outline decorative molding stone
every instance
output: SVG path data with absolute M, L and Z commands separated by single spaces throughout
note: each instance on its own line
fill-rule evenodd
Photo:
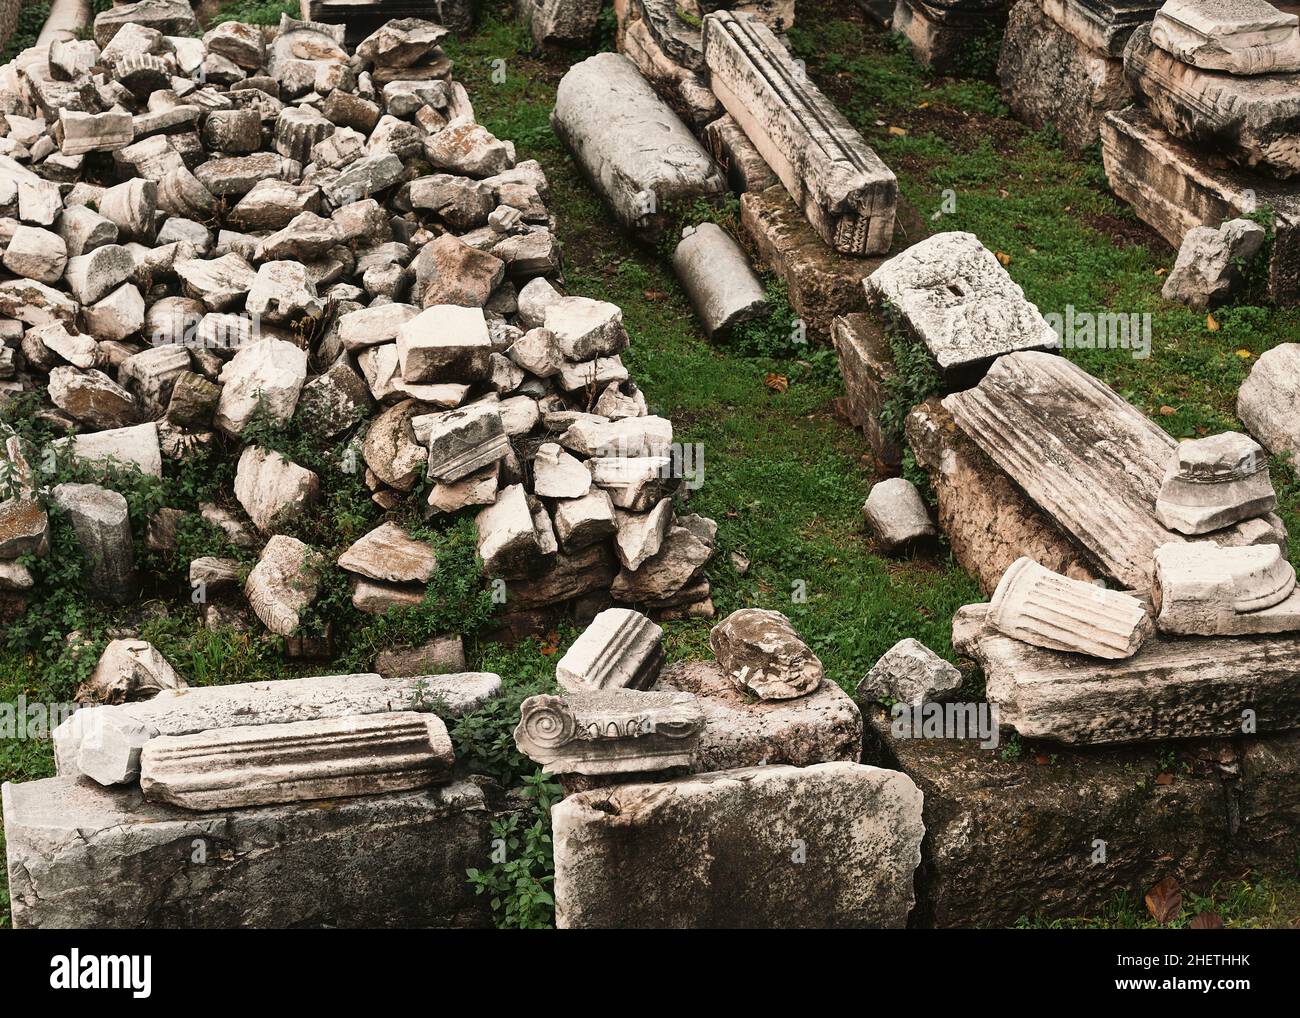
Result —
M 1296 572 L 1276 546 L 1223 548 L 1208 542 L 1193 544 L 1169 544 L 1156 550 L 1153 590 L 1157 623 L 1162 632 L 1191 635 L 1220 636 L 1278 633 L 1300 630 L 1300 593 L 1296 593 Z
M 517 749 L 552 774 L 610 775 L 664 770 L 689 767 L 704 727 L 704 716 L 693 694 L 676 692 L 650 692 L 619 689 L 604 689 L 581 692 L 568 692 L 563 696 L 541 695 L 528 698 L 521 706 L 521 719 L 513 734 Z
M 1165 526 L 1182 534 L 1199 535 L 1222 529 L 1235 523 L 1270 513 L 1276 508 L 1277 501 L 1270 477 L 1266 454 L 1260 445 L 1245 434 L 1229 432 L 1202 439 L 1183 441 L 1179 445 L 1163 481 L 1156 505 L 1156 515 Z
M 646 689 L 653 684 L 663 663 L 662 628 L 640 613 L 627 608 L 609 608 L 599 613 L 558 662 L 556 669 L 557 680 L 562 688 L 572 692 L 616 688 Z
M 287 723 L 229 727 L 180 736 L 161 736 L 146 743 L 141 754 L 140 784 L 145 798 L 195 810 L 223 809 L 401 791 L 449 781 L 455 758 L 446 726 L 435 714 L 393 712 Z

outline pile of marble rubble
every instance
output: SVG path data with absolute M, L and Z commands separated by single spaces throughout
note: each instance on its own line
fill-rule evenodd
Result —
M 7 212 L 0 303 L 5 394 L 34 391 L 49 401 L 39 412 L 69 434 L 59 447 L 87 463 L 114 461 L 157 477 L 195 450 L 215 450 L 237 462 L 230 502 L 202 506 L 202 516 L 259 557 L 243 588 L 248 604 L 268 631 L 292 638 L 319 590 L 318 552 L 284 530 L 318 509 L 322 481 L 314 471 L 242 438 L 252 421 L 298 421 L 339 450 L 339 469 L 362 466 L 375 503 L 389 511 L 411 503 L 426 518 L 473 512 L 485 574 L 507 586 L 503 625 L 517 633 L 538 628 L 569 608 L 583 621 L 613 600 L 665 614 L 712 614 L 705 569 L 717 530 L 710 521 L 673 512 L 685 465 L 669 420 L 653 415 L 619 357 L 629 342 L 619 307 L 562 292 L 559 248 L 544 201 L 548 186 L 540 167 L 480 126 L 440 44 L 447 30 L 419 18 L 391 21 L 348 52 L 341 27 L 283 19 L 274 30 L 231 21 L 200 36 L 185 0 L 146 0 L 98 15 L 93 39 L 52 43 L 47 52 L 28 51 L 0 72 L 8 133 L 0 140 L 0 197 Z M 103 484 L 63 484 L 46 494 L 32 468 L 46 454 L 11 439 L 7 448 L 14 497 L 0 506 L 2 582 L 20 593 L 32 580 L 17 558 L 48 547 L 47 497 L 68 516 L 87 555 L 91 593 L 121 605 L 137 596 L 138 575 L 125 499 Z M 418 602 L 437 565 L 432 549 L 389 520 L 336 558 L 354 580 L 354 605 L 369 613 Z M 213 594 L 239 587 L 238 562 L 207 557 L 190 564 L 190 578 Z M 164 508 L 149 529 L 164 543 L 182 513 Z
M 571 794 L 552 809 L 558 927 L 904 926 L 913 904 L 912 877 L 920 858 L 922 798 L 915 785 L 900 772 L 860 765 L 862 718 L 852 700 L 823 674 L 822 664 L 781 612 L 742 608 L 714 627 L 709 639 L 717 659 L 664 666 L 660 627 L 632 610 L 614 608 L 599 615 L 556 665 L 560 694 L 525 699 L 514 738 L 519 750 L 559 778 Z M 701 838 L 708 841 L 711 866 L 695 866 Z

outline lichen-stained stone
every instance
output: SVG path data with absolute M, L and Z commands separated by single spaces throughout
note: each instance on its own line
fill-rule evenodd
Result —
M 952 232 L 933 235 L 885 262 L 864 281 L 871 304 L 897 312 L 901 327 L 930 353 L 944 378 L 953 383 L 976 375 L 1000 356 L 1020 350 L 1051 350 L 1060 346 L 1056 333 L 995 257 L 972 233 Z
M 882 656 L 858 685 L 855 692 L 857 701 L 886 698 L 913 706 L 945 698 L 960 688 L 962 681 L 961 671 L 914 638 L 908 638 L 900 641 Z
M 709 639 L 719 664 L 739 688 L 745 689 L 764 700 L 782 700 L 795 698 L 814 691 L 823 680 L 822 662 L 798 635 L 789 619 L 779 612 L 755 608 L 743 608 L 734 612 L 711 630 Z
M 73 527 L 87 567 L 83 577 L 86 589 L 93 596 L 118 604 L 126 604 L 133 600 L 138 590 L 138 579 L 135 569 L 131 527 L 127 502 L 118 492 L 92 484 L 64 483 L 53 488 L 53 499 Z
M 1300 464 L 1300 344 L 1283 343 L 1262 354 L 1253 366 L 1238 395 L 1237 414 L 1252 436 L 1273 454 L 1289 459 L 1294 464 Z
M 552 126 L 622 225 L 652 241 L 663 233 L 672 206 L 722 194 L 726 186 L 714 163 L 687 128 L 649 86 L 631 62 L 619 54 L 601 53 L 571 67 L 558 87 Z
M 487 907 L 465 879 L 465 869 L 483 865 L 492 815 L 480 787 L 468 781 L 430 789 L 201 813 L 144 800 L 138 788 L 108 789 L 68 776 L 3 786 L 3 802 L 14 925 L 19 928 L 132 928 L 458 927 L 491 925 Z M 110 896 L 102 892 L 107 881 L 116 889 Z
M 900 772 L 848 763 L 827 763 L 805 768 L 770 766 L 709 773 L 658 784 L 631 784 L 579 793 L 552 807 L 557 927 L 561 928 L 904 928 L 913 903 L 913 875 L 921 860 L 922 795 L 910 778 Z
M 836 108 L 820 92 L 768 27 L 752 15 L 719 11 L 704 18 L 703 48 L 713 90 L 729 114 L 736 120 L 826 242 L 838 251 L 851 254 L 883 253 L 889 249 L 893 237 L 898 188 L 894 174 Z

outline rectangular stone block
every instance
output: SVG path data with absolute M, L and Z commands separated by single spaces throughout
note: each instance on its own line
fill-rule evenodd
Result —
M 806 768 L 771 766 L 716 772 L 658 784 L 631 784 L 579 793 L 552 807 L 555 866 L 556 923 L 559 928 L 902 928 L 913 903 L 913 874 L 921 858 L 921 795 L 912 781 L 901 773 L 850 763 L 828 763 Z
M 897 437 L 886 433 L 881 421 L 881 415 L 888 399 L 888 382 L 895 374 L 893 355 L 886 335 L 875 317 L 864 313 L 854 313 L 834 318 L 832 338 L 845 388 L 848 414 L 852 424 L 864 432 L 877 459 L 887 466 L 897 466 L 902 460 L 902 449 Z
M 893 238 L 898 189 L 894 174 L 827 98 L 820 92 L 772 32 L 755 17 L 721 11 L 704 18 L 704 52 L 714 92 L 798 204 L 824 241 L 839 252 L 857 255 L 888 252 Z
M 140 929 L 144 928 L 467 927 L 491 925 L 485 897 L 475 895 L 464 874 L 467 868 L 482 865 L 490 849 L 490 810 L 478 785 L 463 781 L 442 788 L 202 813 L 144 800 L 138 788 L 106 788 L 69 776 L 3 785 L 3 815 L 14 928 Z

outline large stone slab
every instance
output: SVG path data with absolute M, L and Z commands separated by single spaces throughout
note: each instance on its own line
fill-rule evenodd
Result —
M 938 520 L 958 563 L 976 579 L 985 594 L 990 596 L 1011 564 L 1025 555 L 1055 571 L 1077 579 L 1096 580 L 1102 575 L 1086 553 L 1041 509 L 953 422 L 951 415 L 936 397 L 914 409 L 906 421 L 906 437 L 920 467 L 925 470 L 938 505 Z
M 990 45 L 995 45 L 1006 17 L 1006 0 L 896 0 L 890 29 L 906 39 L 914 59 L 939 73 L 968 72 L 976 68 L 979 51 Z
M 491 812 L 480 788 L 469 781 L 426 790 L 201 813 L 144 800 L 138 788 L 108 789 L 68 776 L 3 786 L 3 810 L 13 924 L 17 928 L 140 929 L 144 928 L 453 927 L 489 926 L 489 910 L 465 878 L 466 868 L 483 865 L 490 846 Z
M 896 422 L 892 425 L 882 419 L 889 396 L 889 382 L 896 374 L 892 349 L 878 318 L 868 313 L 855 312 L 833 319 L 832 338 L 846 395 L 845 408 L 850 422 L 864 433 L 877 459 L 888 468 L 902 463 L 903 452 Z
M 1155 512 L 1156 502 L 1167 467 L 1176 450 L 1177 442 L 1111 389 L 1062 357 L 1040 352 L 1021 352 L 999 359 L 977 387 L 946 397 L 942 402 L 960 428 L 1064 531 L 1071 535 L 1105 573 L 1127 589 L 1149 591 L 1154 550 L 1161 545 L 1189 539 L 1162 526 Z M 1214 536 L 1220 543 L 1234 545 L 1281 541 L 1284 533 L 1275 516 L 1228 527 Z
M 162 692 L 152 699 L 79 711 L 56 729 L 53 735 L 56 767 L 61 775 L 78 774 L 76 760 L 87 731 L 82 715 L 100 712 L 145 724 L 159 735 L 177 736 L 236 726 L 293 723 L 409 710 L 419 702 L 438 704 L 439 716 L 459 716 L 500 695 L 501 679 L 492 673 L 471 672 L 436 675 L 385 678 L 375 674 L 321 676 Z
M 1128 660 L 1106 661 L 1034 647 L 1000 633 L 992 624 L 986 604 L 961 608 L 954 620 L 954 649 L 978 662 L 985 675 L 988 700 L 999 705 L 1001 724 L 1015 729 L 1021 736 L 1081 745 L 1240 735 L 1245 724 L 1262 734 L 1300 727 L 1300 636 L 1174 637 L 1154 636 Z
M 601 53 L 573 66 L 560 82 L 551 122 L 558 137 L 570 149 L 582 170 L 624 226 L 653 241 L 662 234 L 671 207 L 722 194 L 726 185 L 712 160 L 668 106 L 654 92 L 630 61 L 618 54 Z
M 816 87 L 768 27 L 751 15 L 719 11 L 704 18 L 703 48 L 713 90 L 799 205 L 823 239 L 837 251 L 858 255 L 888 252 L 893 236 L 898 189 L 896 177 L 830 101 Z
M 829 763 L 801 769 L 779 765 L 711 773 L 660 784 L 630 784 L 576 794 L 552 807 L 557 928 L 901 928 L 913 904 L 913 874 L 921 859 L 922 797 L 914 782 L 899 772 L 848 763 Z
M 1249 432 L 1272 453 L 1290 460 L 1294 466 L 1300 466 L 1300 344 L 1284 343 L 1264 353 L 1256 362 L 1238 394 L 1237 413 Z
M 997 69 L 1004 99 L 1015 115 L 1037 129 L 1053 126 L 1067 145 L 1077 152 L 1098 142 L 1101 120 L 1106 111 L 1124 107 L 1132 101 L 1132 92 L 1124 76 L 1123 61 L 1082 41 L 1050 15 L 1034 0 L 1024 0 L 1011 8 Z
M 972 233 L 948 232 L 926 238 L 883 264 L 863 282 L 872 305 L 895 312 L 907 336 L 926 347 L 947 384 L 954 385 L 979 376 L 994 359 L 1014 351 L 1055 349 L 1060 343 L 1055 332 L 991 252 Z
M 1082 43 L 1092 49 L 1114 58 L 1122 57 L 1124 46 L 1138 26 L 1149 22 L 1166 0 L 1029 0 Z
M 712 661 L 679 662 L 664 669 L 657 689 L 694 693 L 705 716 L 705 729 L 692 766 L 693 771 L 712 771 L 763 764 L 788 764 L 800 767 L 832 761 L 857 762 L 860 748 L 861 715 L 853 699 L 831 680 L 823 678 L 819 686 L 809 694 L 792 700 L 761 701 L 738 688 L 719 664 Z
M 1176 876 L 1184 890 L 1207 894 L 1216 881 L 1237 879 L 1246 871 L 1280 875 L 1289 871 L 1300 805 L 1293 791 L 1300 776 L 1300 733 L 1217 741 L 1102 747 L 1052 747 L 1050 756 L 981 748 L 977 739 L 912 738 L 908 729 L 897 731 L 888 711 L 867 710 L 864 761 L 906 772 L 924 793 L 925 836 L 912 927 L 1008 929 L 1024 918 L 1061 918 L 1101 915 L 1122 894 L 1138 900 L 1165 876 Z
M 1173 134 L 1219 153 L 1244 168 L 1257 168 L 1282 178 L 1290 178 L 1300 171 L 1300 148 L 1294 140 L 1300 128 L 1300 74 L 1271 74 L 1260 77 L 1245 77 L 1191 67 L 1153 43 L 1148 25 L 1136 30 L 1125 49 L 1124 64 L 1129 83 L 1155 119 Z
M 1296 14 L 1283 12 L 1266 0 L 1169 0 L 1155 15 L 1151 28 L 1152 42 L 1184 63 L 1203 69 L 1224 71 L 1241 76 L 1300 71 L 1300 30 Z
M 1285 307 L 1300 304 L 1300 198 L 1293 187 L 1260 174 L 1227 165 L 1199 146 L 1176 139 L 1154 121 L 1148 113 L 1136 106 L 1107 114 L 1101 127 L 1102 155 L 1110 187 L 1115 194 L 1132 205 L 1136 214 L 1176 249 L 1190 229 L 1201 225 L 1217 229 L 1222 223 L 1268 207 L 1274 212 L 1274 237 L 1268 251 L 1267 279 L 1270 299 Z
M 397 711 L 353 717 L 258 725 L 245 725 L 177 736 L 161 736 L 146 743 L 142 749 L 140 783 L 146 799 L 194 810 L 210 810 L 376 794 L 413 789 L 448 782 L 455 759 L 446 725 L 436 715 Z

